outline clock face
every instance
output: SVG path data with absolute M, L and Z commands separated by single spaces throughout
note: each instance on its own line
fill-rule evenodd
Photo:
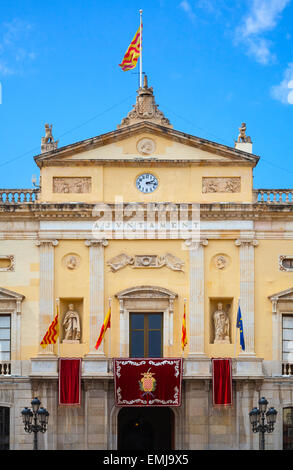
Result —
M 158 182 L 157 178 L 153 175 L 148 173 L 146 173 L 137 177 L 136 182 L 136 186 L 141 192 L 146 193 L 150 193 L 154 191 L 158 186 Z

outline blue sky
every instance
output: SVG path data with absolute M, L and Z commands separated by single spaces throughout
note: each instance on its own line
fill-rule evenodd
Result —
M 139 25 L 139 9 L 143 9 L 144 36 L 143 67 L 154 90 L 157 103 L 176 129 L 233 147 L 241 122 L 247 122 L 247 132 L 253 140 L 253 151 L 262 158 L 254 171 L 254 188 L 293 188 L 293 152 L 292 148 L 293 120 L 293 0 L 70 0 L 1 0 L 0 41 L 0 80 L 2 87 L 2 103 L 0 107 L 0 188 L 32 187 L 31 176 L 39 173 L 32 157 L 40 152 L 40 144 L 46 122 L 53 124 L 53 133 L 61 146 L 114 130 L 134 104 L 139 77 L 131 71 L 123 72 L 118 66 Z

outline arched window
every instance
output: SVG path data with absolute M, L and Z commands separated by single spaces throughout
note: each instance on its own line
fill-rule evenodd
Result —
M 293 450 L 293 407 L 287 407 L 283 409 L 283 449 L 286 450 Z
M 9 446 L 10 426 L 10 408 L 8 407 L 1 407 L 0 405 L 0 450 L 9 450 Z

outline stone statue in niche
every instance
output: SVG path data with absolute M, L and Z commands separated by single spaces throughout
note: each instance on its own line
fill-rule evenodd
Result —
M 80 343 L 80 321 L 79 314 L 74 309 L 74 304 L 69 304 L 68 306 L 68 310 L 64 317 L 63 324 L 64 331 L 64 335 L 63 344 L 64 342 L 75 343 Z
M 227 314 L 224 310 L 223 305 L 220 301 L 217 305 L 217 310 L 214 312 L 213 317 L 214 322 L 215 334 L 214 344 L 219 343 L 223 343 L 230 344 L 229 329 L 229 319 Z

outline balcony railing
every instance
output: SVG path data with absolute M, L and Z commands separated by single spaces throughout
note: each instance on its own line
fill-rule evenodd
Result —
M 11 374 L 11 362 L 9 361 L 1 361 L 0 364 L 0 377 L 3 376 L 10 376 Z
M 0 205 L 1 203 L 8 204 L 17 204 L 30 203 L 34 203 L 38 201 L 38 198 L 39 190 L 35 189 L 0 189 Z
M 293 374 L 293 365 L 292 363 L 284 362 L 282 364 L 282 375 L 287 376 L 292 376 Z
M 261 203 L 274 204 L 293 204 L 293 189 L 254 189 L 253 192 L 253 202 Z
M 264 203 L 273 205 L 280 204 L 293 204 L 293 189 L 253 189 L 253 203 Z M 13 204 L 34 203 L 38 203 L 39 197 L 40 189 L 0 189 L 0 204 Z

